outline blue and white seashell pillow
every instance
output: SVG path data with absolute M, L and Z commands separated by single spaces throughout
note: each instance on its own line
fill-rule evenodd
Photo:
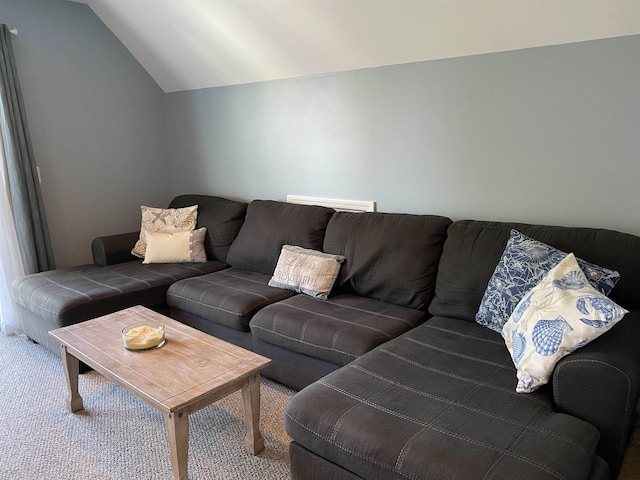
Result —
M 489 281 L 479 308 L 475 318 L 476 322 L 500 333 L 503 326 L 512 313 L 515 307 L 525 294 L 538 284 L 546 274 L 562 260 L 568 254 L 549 245 L 531 238 L 516 230 L 511 230 L 508 242 L 501 258 L 492 276 Z M 619 272 L 592 264 L 577 257 L 578 264 L 593 286 L 603 294 L 608 295 L 619 279 Z
M 517 371 L 518 381 L 516 391 L 520 393 L 530 393 L 548 382 L 557 362 L 563 357 L 592 341 L 610 329 L 628 312 L 593 287 L 579 266 L 575 256 L 571 253 L 550 271 L 517 305 L 502 331 L 505 343 L 510 352 Z

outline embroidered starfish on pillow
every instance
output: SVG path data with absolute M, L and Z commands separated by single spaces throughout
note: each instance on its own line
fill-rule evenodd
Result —
M 162 221 L 163 224 L 167 225 L 166 219 L 169 215 L 169 212 L 165 211 L 161 211 L 157 213 L 153 213 L 151 214 L 155 216 L 154 217 L 151 223 L 155 223 L 161 221 Z

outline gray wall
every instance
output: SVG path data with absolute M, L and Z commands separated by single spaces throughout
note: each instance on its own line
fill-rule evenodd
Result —
M 89 242 L 96 236 L 134 230 L 139 227 L 139 205 L 166 205 L 176 193 L 208 193 L 246 200 L 257 198 L 283 199 L 289 193 L 378 201 L 379 211 L 444 214 L 455 219 L 471 218 L 604 227 L 640 234 L 640 203 L 637 192 L 640 164 L 640 36 L 627 37 L 245 85 L 165 94 L 86 5 L 60 0 L 1 0 L 0 21 L 20 31 L 13 41 L 35 152 L 44 179 L 42 186 L 58 267 L 90 262 Z
M 206 192 L 247 200 L 255 198 L 283 199 L 289 193 L 378 201 L 379 211 L 444 214 L 455 219 L 469 218 L 602 227 L 640 234 L 640 198 L 637 192 L 640 179 L 640 35 L 611 39 L 371 69 L 303 78 L 167 94 L 173 192 Z
M 90 241 L 97 236 L 139 229 L 141 204 L 166 205 L 171 198 L 166 137 L 165 97 L 163 92 L 133 57 L 87 6 L 65 0 L 1 0 L 0 21 L 20 32 L 12 41 L 25 102 L 33 146 L 43 179 L 42 190 L 58 267 L 91 262 Z

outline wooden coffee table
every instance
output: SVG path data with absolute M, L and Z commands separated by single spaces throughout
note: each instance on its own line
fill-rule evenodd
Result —
M 260 371 L 270 363 L 269 359 L 199 331 L 141 306 L 137 306 L 108 315 L 48 332 L 60 342 L 62 360 L 69 391 L 67 406 L 72 413 L 83 409 L 83 401 L 78 389 L 79 359 L 162 413 L 166 418 L 169 444 L 175 479 L 187 479 L 189 434 L 189 415 L 241 388 L 247 424 L 245 447 L 253 456 L 264 449 L 264 441 L 259 429 L 260 389 Z M 130 351 L 124 348 L 121 333 L 124 326 L 149 319 L 163 323 L 165 327 L 166 343 L 158 349 L 142 351 Z

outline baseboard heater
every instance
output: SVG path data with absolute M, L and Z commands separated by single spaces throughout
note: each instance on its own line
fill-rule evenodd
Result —
M 376 201 L 367 201 L 351 200 L 327 198 L 298 195 L 287 195 L 287 202 L 296 204 L 325 206 L 340 211 L 357 213 L 366 212 L 376 212 Z

